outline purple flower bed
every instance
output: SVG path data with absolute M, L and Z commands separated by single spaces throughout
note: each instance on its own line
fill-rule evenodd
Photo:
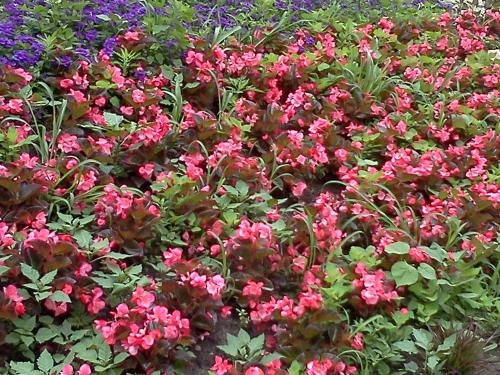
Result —
M 144 29 L 150 21 L 166 29 L 156 36 L 165 51 L 171 51 L 177 40 L 184 37 L 185 32 L 201 33 L 219 26 L 226 29 L 241 25 L 247 26 L 249 20 L 260 27 L 278 21 L 285 13 L 291 15 L 293 22 L 300 17 L 300 12 L 310 12 L 331 5 L 331 0 L 275 0 L 271 9 L 264 9 L 256 0 L 208 0 L 179 2 L 181 9 L 170 8 L 169 3 L 154 5 L 136 0 L 71 0 L 55 4 L 42 0 L 11 0 L 0 6 L 0 63 L 24 67 L 30 67 L 45 63 L 67 66 L 77 57 L 90 59 L 95 52 L 103 48 L 107 54 L 112 53 L 116 45 L 115 35 L 126 30 L 140 28 Z M 354 14 L 366 13 L 367 11 L 384 9 L 382 1 L 377 0 L 343 0 L 338 6 Z M 403 5 L 417 6 L 426 0 L 410 0 Z M 173 31 L 175 22 L 180 22 L 181 28 Z M 439 5 L 444 3 L 433 1 Z

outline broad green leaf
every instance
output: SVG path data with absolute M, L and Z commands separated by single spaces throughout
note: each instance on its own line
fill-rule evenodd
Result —
M 391 272 L 397 286 L 410 285 L 415 284 L 418 280 L 419 274 L 416 268 L 409 264 L 403 261 L 401 261 L 394 264 L 391 269 Z
M 236 188 L 239 192 L 241 196 L 245 196 L 247 195 L 249 190 L 249 186 L 243 181 L 242 180 L 238 180 L 236 184 Z
M 418 348 L 416 347 L 414 342 L 410 340 L 404 340 L 393 343 L 393 347 L 394 347 L 404 352 L 413 354 L 418 352 Z
M 407 243 L 401 242 L 395 242 L 385 247 L 385 252 L 389 254 L 398 254 L 402 255 L 407 254 L 409 253 L 410 247 Z
M 433 259 L 437 260 L 438 262 L 442 262 L 446 259 L 448 255 L 446 251 L 439 246 L 439 245 L 434 244 L 429 247 L 420 247 L 421 251 L 422 250 Z
M 430 280 L 436 280 L 437 278 L 434 268 L 426 263 L 421 263 L 418 268 L 418 271 L 423 278 Z

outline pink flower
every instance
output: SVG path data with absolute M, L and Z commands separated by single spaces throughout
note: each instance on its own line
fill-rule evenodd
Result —
M 347 150 L 340 148 L 342 149 L 336 149 L 334 153 L 336 158 L 341 161 L 343 162 L 347 161 L 349 154 Z
M 146 100 L 146 96 L 142 90 L 136 89 L 132 91 L 132 100 L 136 103 L 140 104 L 145 102 Z
M 128 41 L 138 41 L 140 40 L 140 36 L 138 32 L 134 31 L 127 31 L 126 33 L 125 31 L 124 38 Z
M 139 174 L 145 179 L 150 179 L 152 176 L 154 169 L 154 164 L 152 163 L 147 163 L 139 168 Z
M 171 248 L 164 252 L 163 253 L 164 264 L 169 268 L 173 265 L 177 263 L 182 260 L 182 258 L 183 250 L 179 248 Z
M 90 303 L 87 306 L 87 310 L 90 314 L 95 315 L 105 307 L 105 303 L 104 301 L 100 299 L 103 295 L 104 293 L 102 289 L 98 287 L 92 290 L 92 295 Z
M 78 375 L 91 375 L 91 367 L 87 364 L 82 364 L 84 365 L 80 366 L 78 373 Z
M 263 370 L 260 368 L 256 366 L 252 366 L 245 371 L 245 375 L 263 375 L 265 374 Z
M 120 112 L 125 115 L 127 116 L 131 116 L 134 112 L 134 111 L 133 107 L 121 106 L 120 108 Z
M 24 298 L 18 294 L 18 290 L 17 287 L 11 284 L 3 288 L 3 291 L 6 297 L 12 302 L 14 306 L 14 310 L 17 316 L 21 316 L 24 315 L 25 311 L 25 307 L 23 303 L 21 302 L 25 299 Z
M 69 79 L 62 79 L 59 83 L 59 84 L 61 88 L 68 88 L 72 86 L 73 86 L 74 83 L 73 80 Z
M 155 299 L 155 295 L 152 293 L 146 291 L 141 287 L 137 287 L 132 296 L 132 302 L 136 303 L 136 305 L 144 308 L 148 308 L 154 303 Z
M 66 364 L 68 365 L 65 365 L 60 373 L 60 375 L 72 375 L 74 374 L 74 370 L 72 366 L 70 364 Z
M 363 350 L 364 346 L 363 341 L 363 334 L 361 333 L 357 333 L 352 340 L 351 345 L 354 349 L 359 350 Z
M 251 280 L 249 280 L 246 285 L 243 289 L 242 294 L 247 297 L 252 298 L 258 299 L 262 294 L 262 292 L 263 282 L 255 282 Z
M 81 150 L 80 146 L 77 142 L 77 136 L 66 133 L 58 137 L 58 148 L 62 150 L 63 152 L 68 153 L 73 152 L 73 151 L 77 152 Z
M 220 356 L 216 355 L 218 356 L 215 356 L 215 362 L 211 369 L 214 373 L 215 371 L 215 375 L 223 375 L 232 371 L 233 367 L 233 366 L 228 360 L 224 359 Z
M 84 93 L 78 90 L 76 90 L 70 89 L 70 94 L 75 100 L 78 104 L 86 103 L 87 100 Z
M 232 307 L 230 306 L 223 306 L 221 310 L 221 315 L 225 318 L 231 316 L 232 312 L 231 313 Z
M 301 181 L 293 185 L 292 189 L 292 193 L 295 197 L 299 197 L 303 195 L 304 190 L 307 188 L 307 184 L 305 184 L 305 183 Z
M 92 267 L 90 263 L 86 262 L 84 262 L 79 268 L 78 270 L 74 272 L 74 275 L 78 277 L 87 277 L 89 272 L 93 271 L 92 270 Z
M 63 314 L 67 312 L 67 310 L 68 306 L 66 302 L 57 303 L 52 300 L 53 299 L 47 298 L 44 302 L 44 306 L 49 310 L 53 311 L 56 317 Z
M 215 276 L 208 280 L 206 284 L 206 288 L 209 294 L 213 297 L 218 297 L 223 290 L 225 286 L 225 281 L 223 277 L 219 275 L 215 275 Z

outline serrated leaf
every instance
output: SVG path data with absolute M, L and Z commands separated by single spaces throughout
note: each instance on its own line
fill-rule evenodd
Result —
M 40 328 L 36 334 L 35 338 L 38 343 L 43 343 L 51 339 L 57 335 L 57 334 L 58 333 L 51 329 L 43 327 L 44 328 Z
M 10 361 L 9 365 L 11 369 L 17 373 L 19 375 L 33 374 L 34 364 L 30 362 L 18 362 Z
M 41 283 L 45 285 L 51 284 L 57 274 L 58 270 L 56 269 L 44 275 L 40 280 Z
M 110 252 L 103 256 L 103 258 L 104 258 L 121 259 L 123 259 L 130 258 L 132 255 L 115 252 Z
M 60 219 L 65 223 L 67 224 L 71 224 L 73 221 L 73 216 L 71 215 L 63 214 L 58 212 L 57 214 Z
M 44 350 L 40 355 L 37 361 L 38 368 L 43 371 L 48 373 L 53 368 L 54 364 L 54 362 L 52 356 L 47 350 L 48 349 L 44 349 Z
M 89 232 L 85 230 L 79 230 L 74 233 L 73 237 L 77 243 L 79 247 L 83 248 L 87 248 L 90 246 L 92 238 L 92 234 Z
M 248 347 L 250 351 L 252 354 L 262 350 L 264 346 L 265 336 L 266 335 L 262 334 L 252 339 L 251 340 L 248 344 Z
M 116 114 L 108 112 L 104 112 L 104 118 L 107 124 L 111 126 L 116 126 L 120 125 L 123 121 L 124 117 L 120 115 L 116 115 Z
M 52 300 L 52 301 L 60 303 L 63 302 L 71 303 L 71 300 L 69 296 L 65 293 L 61 291 L 56 291 L 48 298 Z
M 236 346 L 226 345 L 220 345 L 216 347 L 228 355 L 232 357 L 237 357 L 238 355 L 238 349 Z
M 39 280 L 40 276 L 39 272 L 37 270 L 30 266 L 24 263 L 22 263 L 21 266 L 21 273 L 33 282 L 35 282 Z

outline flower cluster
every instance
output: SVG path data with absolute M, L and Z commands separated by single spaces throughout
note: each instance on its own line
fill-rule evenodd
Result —
M 102 320 L 96 320 L 95 323 L 96 328 L 103 336 L 106 342 L 111 345 L 119 343 L 132 355 L 137 355 L 139 351 L 148 351 L 159 342 L 162 340 L 167 340 L 175 343 L 189 337 L 190 331 L 189 320 L 182 317 L 178 310 L 171 311 L 166 307 L 155 303 L 156 299 L 155 294 L 139 287 L 132 293 L 131 306 L 124 303 L 119 304 L 111 314 L 114 319 L 110 321 Z

